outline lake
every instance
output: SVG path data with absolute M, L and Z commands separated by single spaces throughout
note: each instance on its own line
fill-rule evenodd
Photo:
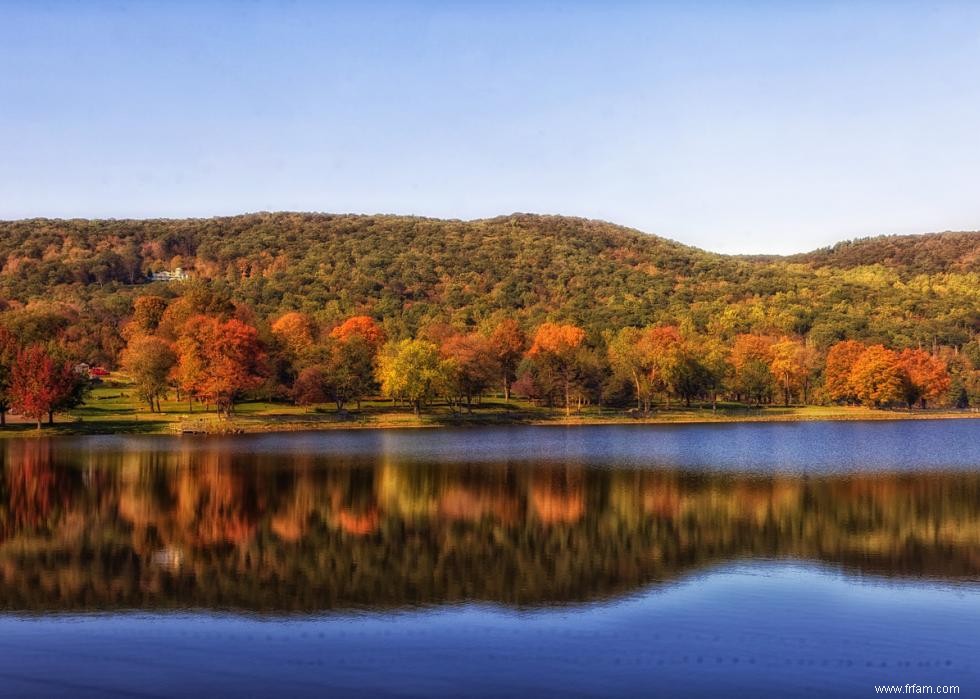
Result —
M 206 438 L 125 436 L 3 440 L 0 448 L 0 696 L 582 697 L 603 696 L 875 696 L 875 685 L 959 686 L 959 696 L 980 696 L 980 420 L 379 430 Z

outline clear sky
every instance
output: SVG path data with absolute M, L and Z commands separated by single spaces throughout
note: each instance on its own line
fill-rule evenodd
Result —
M 416 2 L 169 2 L 0 0 L 0 218 L 206 216 L 264 210 L 397 213 L 469 219 L 525 211 L 602 218 L 713 250 L 729 252 L 793 252 L 863 235 L 980 228 L 980 3 L 830 2 Z

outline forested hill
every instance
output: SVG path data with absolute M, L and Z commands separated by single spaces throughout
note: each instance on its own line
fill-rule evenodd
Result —
M 112 326 L 131 312 L 131 299 L 140 294 L 175 295 L 190 286 L 203 284 L 253 308 L 260 321 L 295 308 L 327 324 L 359 312 L 383 320 L 391 336 L 408 335 L 435 321 L 466 328 L 510 315 L 529 327 L 545 320 L 567 320 L 583 325 L 593 337 L 622 326 L 675 323 L 727 337 L 744 331 L 807 335 L 820 347 L 845 337 L 886 342 L 898 346 L 938 343 L 957 345 L 970 341 L 980 329 L 980 233 L 861 240 L 793 258 L 752 259 L 711 253 L 607 223 L 574 218 L 518 214 L 478 221 L 438 220 L 411 217 L 264 213 L 222 218 L 171 220 L 30 220 L 0 222 L 0 300 L 9 311 L 56 302 L 89 320 Z M 184 269 L 191 281 L 146 283 L 148 273 Z
M 922 235 L 881 236 L 847 241 L 811 252 L 792 256 L 787 259 L 820 267 L 829 267 L 849 268 L 879 264 L 900 270 L 907 274 L 934 273 L 949 271 L 980 272 L 980 232 L 946 232 Z

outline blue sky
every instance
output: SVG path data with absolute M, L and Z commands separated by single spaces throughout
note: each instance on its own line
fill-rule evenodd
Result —
M 793 252 L 863 235 L 980 228 L 980 4 L 879 2 L 473 3 L 180 2 L 0 2 L 0 218 L 206 216 L 265 210 L 401 213 L 470 219 L 526 210 L 601 218 L 713 250 L 729 252 Z

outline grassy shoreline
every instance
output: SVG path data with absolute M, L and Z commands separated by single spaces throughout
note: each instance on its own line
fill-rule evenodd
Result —
M 907 410 L 891 409 L 883 410 L 846 406 L 803 406 L 754 408 L 735 404 L 722 404 L 715 411 L 708 406 L 660 408 L 645 416 L 629 414 L 626 410 L 590 407 L 568 417 L 561 412 L 535 406 L 522 401 L 486 400 L 470 413 L 457 414 L 442 404 L 417 417 L 407 410 L 394 410 L 389 402 L 365 401 L 360 410 L 345 412 L 324 408 L 313 411 L 283 403 L 250 402 L 238 405 L 233 419 L 220 419 L 212 412 L 206 414 L 200 406 L 190 412 L 186 403 L 163 401 L 161 413 L 151 413 L 135 401 L 126 385 L 110 384 L 95 389 L 85 404 L 38 432 L 33 423 L 15 422 L 0 430 L 0 437 L 19 437 L 98 434 L 172 435 L 177 434 L 246 434 L 280 432 L 368 429 L 406 429 L 508 425 L 553 425 L 557 426 L 707 424 L 760 422 L 867 421 L 939 419 L 980 419 L 979 410 Z

